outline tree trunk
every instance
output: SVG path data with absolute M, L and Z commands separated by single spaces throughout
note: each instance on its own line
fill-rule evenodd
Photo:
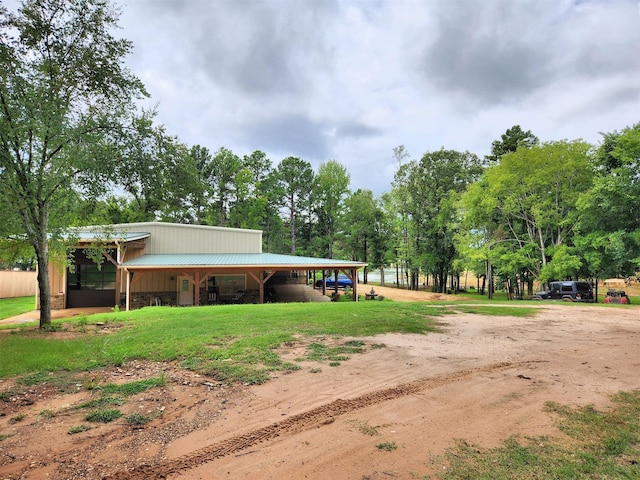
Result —
M 51 295 L 49 277 L 49 264 L 48 241 L 46 227 L 41 228 L 37 239 L 34 243 L 34 247 L 36 255 L 38 269 L 37 276 L 39 292 L 40 310 L 40 321 L 39 325 L 41 329 L 51 324 Z
M 289 218 L 290 224 L 290 232 L 291 250 L 291 254 L 295 254 L 296 249 L 295 240 L 295 200 L 292 194 L 289 199 L 290 201 L 290 214 Z

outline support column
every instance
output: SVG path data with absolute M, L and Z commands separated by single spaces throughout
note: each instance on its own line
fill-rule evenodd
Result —
M 126 275 L 126 311 L 130 311 L 130 289 L 131 283 L 129 270 L 125 269 L 124 271 Z

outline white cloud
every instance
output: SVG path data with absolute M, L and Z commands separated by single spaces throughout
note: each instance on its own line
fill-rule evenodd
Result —
M 300 156 L 315 165 L 332 158 L 344 164 L 351 175 L 351 188 L 370 188 L 376 193 L 389 191 L 395 167 L 391 149 L 404 143 L 413 158 L 441 147 L 470 151 L 482 156 L 488 153 L 491 143 L 515 123 L 536 134 L 542 141 L 581 138 L 594 143 L 600 140 L 599 132 L 610 132 L 640 122 L 640 56 L 636 51 L 640 41 L 640 3 L 636 0 L 447 0 L 122 0 L 121 34 L 134 42 L 135 52 L 127 61 L 132 71 L 143 80 L 152 96 L 149 105 L 158 104 L 158 121 L 189 145 L 199 144 L 216 151 L 221 145 L 242 156 L 260 148 L 276 163 L 286 156 Z

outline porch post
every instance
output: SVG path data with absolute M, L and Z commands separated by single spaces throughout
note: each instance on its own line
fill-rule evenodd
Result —
M 130 311 L 130 282 L 131 284 L 130 278 L 130 274 L 128 269 L 125 269 L 126 277 L 126 311 Z
M 358 301 L 358 284 L 357 279 L 358 281 L 357 274 L 357 270 L 354 268 L 352 268 L 351 271 L 353 290 L 352 288 L 353 294 L 353 301 L 356 302 Z

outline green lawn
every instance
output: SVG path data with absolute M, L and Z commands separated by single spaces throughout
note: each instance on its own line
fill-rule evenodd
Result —
M 35 309 L 35 296 L 27 296 L 29 297 L 4 298 L 0 299 L 0 320 L 22 314 L 31 311 Z
M 365 336 L 388 332 L 400 332 L 424 334 L 437 330 L 434 319 L 449 312 L 447 308 L 419 303 L 367 302 L 315 303 L 217 306 L 181 308 L 169 307 L 151 307 L 129 312 L 114 312 L 53 322 L 50 332 L 17 326 L 8 334 L 0 335 L 0 350 L 4 359 L 0 364 L 0 378 L 46 371 L 82 371 L 108 365 L 118 365 L 133 359 L 179 362 L 184 367 L 228 381 L 259 383 L 267 379 L 270 371 L 294 367 L 283 363 L 274 350 L 284 342 L 295 341 L 298 335 L 313 339 L 324 336 Z

